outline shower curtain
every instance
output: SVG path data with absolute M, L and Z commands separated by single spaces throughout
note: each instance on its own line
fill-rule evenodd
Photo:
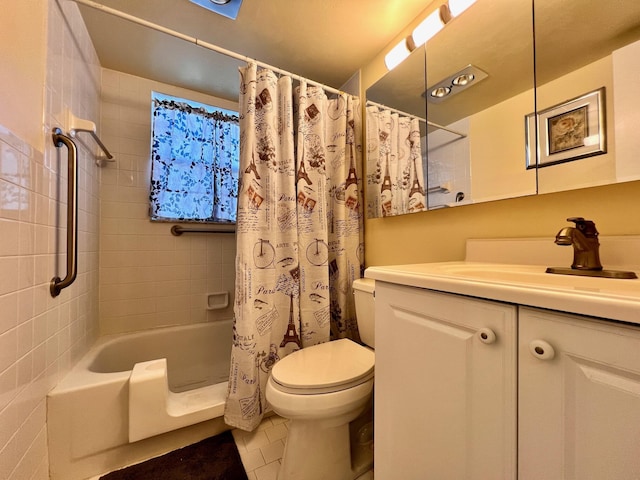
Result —
M 329 99 L 321 88 L 307 85 L 304 79 L 294 93 L 290 76 L 278 77 L 273 71 L 250 64 L 240 70 L 240 185 L 238 194 L 235 316 L 229 387 L 225 411 L 225 423 L 249 431 L 258 425 L 267 408 L 264 393 L 270 370 L 278 360 L 298 349 L 339 338 L 359 340 L 351 285 L 353 280 L 360 277 L 363 266 L 361 166 L 359 99 L 345 94 Z
M 368 106 L 367 111 L 367 212 L 370 217 L 390 216 L 427 210 L 426 204 L 419 119 L 411 116 L 403 116 L 386 109 L 380 109 L 376 106 Z

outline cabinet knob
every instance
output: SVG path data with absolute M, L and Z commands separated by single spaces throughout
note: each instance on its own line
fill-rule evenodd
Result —
M 543 340 L 532 340 L 529 345 L 529 349 L 533 356 L 541 360 L 549 360 L 553 359 L 555 355 L 555 351 L 553 347 L 547 342 Z
M 496 335 L 491 329 L 487 328 L 481 328 L 476 334 L 479 340 L 484 343 L 487 344 L 491 344 L 495 342 L 496 340 Z

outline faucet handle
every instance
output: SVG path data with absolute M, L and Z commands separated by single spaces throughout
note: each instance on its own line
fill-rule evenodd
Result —
M 574 222 L 576 226 L 585 236 L 590 237 L 597 237 L 599 233 L 596 228 L 595 223 L 591 220 L 587 220 L 582 217 L 569 217 L 566 221 Z

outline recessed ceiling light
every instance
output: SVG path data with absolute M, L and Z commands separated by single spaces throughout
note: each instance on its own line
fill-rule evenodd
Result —
M 423 95 L 429 101 L 433 103 L 439 103 L 477 84 L 488 77 L 488 74 L 479 68 L 473 65 L 468 65 L 459 71 L 436 83 L 429 86 Z
M 475 74 L 469 73 L 471 74 L 463 74 L 456 77 L 452 80 L 452 84 L 456 86 L 465 86 L 472 82 L 475 78 Z
M 209 10 L 231 19 L 235 20 L 237 17 L 242 1 L 243 0 L 190 0 L 191 2 Z
M 451 88 L 449 87 L 443 86 L 435 89 L 430 93 L 431 96 L 437 98 L 442 98 L 446 96 L 451 92 Z

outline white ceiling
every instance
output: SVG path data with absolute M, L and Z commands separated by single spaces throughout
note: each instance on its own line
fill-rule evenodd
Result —
M 367 64 L 388 46 L 397 35 L 416 18 L 425 15 L 444 0 L 244 0 L 235 21 L 209 11 L 186 0 L 96 0 L 103 5 L 339 89 L 361 67 Z M 533 49 L 531 37 L 531 0 L 481 0 L 429 43 L 428 83 L 433 84 L 471 62 L 487 70 L 491 78 L 474 88 L 488 91 L 475 97 L 486 99 L 499 93 L 507 97 L 532 87 Z M 238 98 L 238 67 L 242 62 L 94 9 L 81 5 L 81 10 L 101 63 L 104 67 L 234 100 Z M 640 0 L 535 0 L 536 30 L 536 71 L 538 84 L 543 84 L 569 71 L 598 59 L 632 40 L 640 38 Z M 394 81 L 392 87 L 415 99 L 424 91 L 423 79 L 424 69 L 402 75 L 403 66 L 389 78 L 407 74 L 416 87 L 408 88 L 405 81 Z M 452 115 L 455 104 L 468 102 L 461 97 L 446 104 Z M 477 108 L 486 108 L 487 100 Z
M 403 28 L 422 13 L 432 2 L 428 0 L 244 0 L 236 20 L 231 20 L 184 0 L 97 0 L 101 4 L 213 44 L 237 53 L 337 88 L 344 84 L 358 69 L 379 54 Z M 238 81 L 237 67 L 241 62 L 116 17 L 81 4 L 81 11 L 103 67 L 125 72 L 232 99 L 237 99 Z

